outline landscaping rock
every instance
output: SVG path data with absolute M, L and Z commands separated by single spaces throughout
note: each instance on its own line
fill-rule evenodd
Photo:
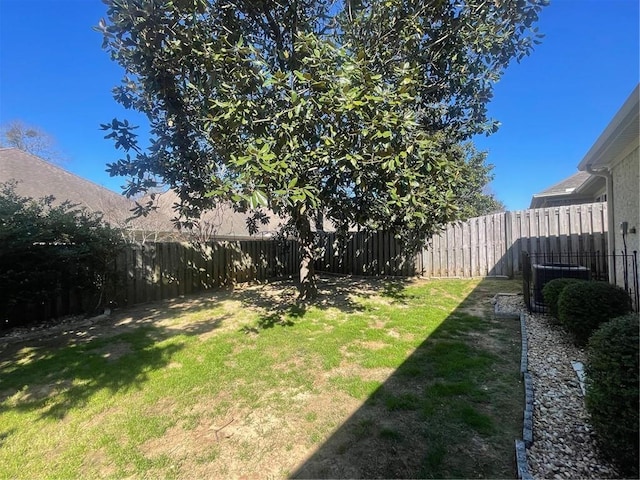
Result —
M 590 478 L 620 478 L 619 474 L 613 466 L 600 455 L 585 406 L 581 383 L 572 364 L 585 362 L 585 352 L 574 345 L 569 335 L 547 315 L 527 313 L 521 296 L 508 296 L 498 295 L 495 300 L 496 311 L 506 317 L 509 312 L 525 312 L 527 356 L 527 366 L 533 385 L 534 396 L 533 421 L 533 441 L 526 451 L 529 470 L 533 478 Z

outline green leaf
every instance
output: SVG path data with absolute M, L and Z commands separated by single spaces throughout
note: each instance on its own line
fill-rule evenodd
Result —
M 255 209 L 259 207 L 268 207 L 268 199 L 266 195 L 263 191 L 259 190 L 255 190 L 249 199 L 249 205 L 251 209 Z

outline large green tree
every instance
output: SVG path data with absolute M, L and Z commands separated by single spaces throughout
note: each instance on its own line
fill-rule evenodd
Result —
M 465 143 L 475 134 L 493 132 L 497 124 L 486 117 L 486 105 L 492 94 L 492 87 L 511 60 L 529 54 L 537 36 L 534 26 L 541 5 L 535 0 L 286 0 L 104 0 L 109 10 L 97 28 L 103 33 L 105 48 L 127 73 L 113 94 L 120 104 L 147 114 L 150 122 L 150 147 L 142 149 L 132 125 L 116 119 L 103 127 L 127 156 L 108 166 L 111 174 L 130 177 L 125 193 L 131 196 L 164 182 L 180 194 L 179 212 L 187 222 L 219 201 L 232 202 L 238 209 L 254 212 L 258 219 L 267 209 L 286 219 L 300 240 L 302 297 L 315 294 L 313 262 L 315 256 L 312 223 L 321 215 L 343 231 L 355 224 L 368 229 L 390 229 L 408 245 L 438 230 L 441 226 L 464 215 L 464 202 L 471 192 L 480 192 L 488 179 L 488 168 L 478 173 L 478 153 Z

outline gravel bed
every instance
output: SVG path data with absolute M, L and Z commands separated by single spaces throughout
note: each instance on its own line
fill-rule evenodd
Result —
M 496 299 L 496 313 L 524 313 L 527 335 L 528 359 L 528 370 L 532 378 L 534 395 L 533 422 L 533 443 L 526 449 L 529 472 L 534 478 L 555 479 L 572 479 L 576 478 L 593 479 L 620 478 L 615 468 L 599 454 L 595 438 L 585 406 L 583 392 L 578 372 L 585 361 L 585 352 L 575 346 L 566 332 L 548 315 L 527 313 L 522 297 L 518 295 L 498 295 Z

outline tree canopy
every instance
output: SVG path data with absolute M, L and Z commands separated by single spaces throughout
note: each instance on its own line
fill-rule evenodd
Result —
M 511 61 L 529 54 L 539 35 L 534 26 L 542 3 L 534 0 L 342 0 L 106 0 L 108 18 L 97 25 L 104 38 L 103 46 L 126 71 L 122 84 L 113 90 L 117 102 L 146 114 L 150 121 L 151 146 L 142 149 L 132 124 L 116 119 L 101 127 L 127 155 L 108 166 L 110 173 L 129 177 L 125 193 L 132 196 L 163 182 L 178 192 L 181 201 L 178 210 L 185 219 L 197 218 L 202 211 L 223 200 L 260 217 L 266 208 L 286 219 L 299 237 L 302 256 L 301 279 L 313 292 L 313 221 L 322 215 L 343 232 L 350 227 L 391 230 L 407 244 L 426 238 L 447 223 L 469 213 L 467 207 L 490 179 L 490 168 L 469 142 L 473 135 L 494 132 L 498 124 L 486 116 L 494 84 Z

